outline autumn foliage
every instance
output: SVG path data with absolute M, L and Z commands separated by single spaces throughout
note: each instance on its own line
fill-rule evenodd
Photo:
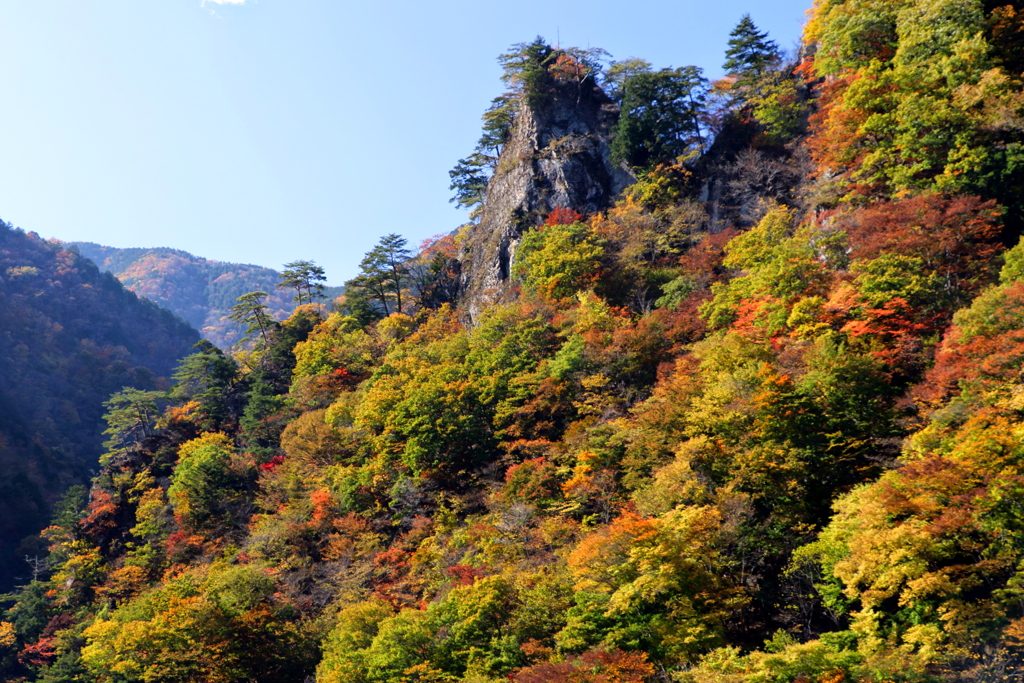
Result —
M 45 534 L 50 558 L 0 618 L 0 665 L 5 675 L 50 682 L 247 681 L 346 683 L 884 683 L 924 683 L 1010 680 L 1024 674 L 1024 250 L 1019 241 L 1020 12 L 977 2 L 818 0 L 806 31 L 817 47 L 792 64 L 745 18 L 730 42 L 730 75 L 698 103 L 687 154 L 635 170 L 639 179 L 611 208 L 587 216 L 566 205 L 522 216 L 504 300 L 468 317 L 457 292 L 463 235 L 435 237 L 393 270 L 376 308 L 301 309 L 272 328 L 264 346 L 232 356 L 207 345 L 185 360 L 170 394 L 123 393 L 108 417 L 117 436 L 88 495 L 69 496 Z M 545 79 L 590 79 L 601 65 L 537 41 L 504 56 L 509 81 L 543 98 Z M 607 71 L 611 93 L 682 77 L 630 59 Z

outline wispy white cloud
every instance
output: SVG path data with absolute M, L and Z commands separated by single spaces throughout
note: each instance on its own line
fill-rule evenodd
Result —
M 252 0 L 252 3 L 247 0 L 201 0 L 200 6 L 207 10 L 211 15 L 223 19 L 214 8 L 215 5 L 224 6 L 228 5 L 233 6 L 241 6 L 247 4 L 253 4 L 258 0 Z

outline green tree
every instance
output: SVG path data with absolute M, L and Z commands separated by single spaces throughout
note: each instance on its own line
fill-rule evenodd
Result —
M 239 367 L 235 360 L 208 341 L 202 340 L 196 344 L 197 351 L 184 359 L 173 375 L 176 385 L 171 389 L 170 397 L 181 402 L 196 401 L 203 416 L 204 428 L 220 429 L 237 419 L 241 398 L 239 394 Z
M 593 233 L 586 224 L 576 222 L 569 225 L 542 226 L 525 234 L 517 250 L 517 257 L 513 267 L 513 275 L 522 279 L 525 288 L 552 300 L 564 299 L 593 284 L 599 274 L 605 250 L 603 241 Z
M 470 209 L 483 204 L 487 185 L 494 166 L 494 159 L 478 151 L 458 161 L 455 167 L 448 172 L 451 182 L 449 189 L 455 193 L 449 201 L 461 207 Z
M 506 92 L 493 99 L 491 104 L 482 116 L 483 125 L 482 134 L 477 146 L 478 151 L 489 152 L 492 158 L 499 156 L 504 145 L 508 139 L 517 108 L 516 99 L 512 93 Z
M 537 104 L 544 93 L 549 79 L 548 67 L 555 61 L 559 52 L 546 43 L 542 37 L 538 36 L 531 42 L 515 43 L 507 52 L 500 55 L 498 60 L 503 72 L 501 78 L 516 96 L 522 96 L 530 106 Z
M 451 181 L 450 189 L 455 193 L 449 201 L 473 210 L 483 204 L 487 185 L 495 169 L 503 147 L 509 140 L 515 119 L 523 102 L 530 106 L 536 106 L 557 81 L 572 81 L 576 86 L 577 103 L 581 97 L 586 84 L 596 82 L 603 72 L 603 64 L 610 57 L 606 51 L 598 47 L 557 49 L 550 46 L 540 36 L 533 41 L 515 44 L 497 59 L 503 70 L 502 80 L 509 89 L 494 99 L 482 117 L 483 129 L 473 153 L 460 160 L 449 173 Z
M 78 525 L 85 516 L 85 511 L 88 500 L 88 489 L 81 485 L 76 485 L 69 488 L 54 506 L 49 527 L 46 532 L 46 536 L 50 543 L 50 554 L 47 560 L 47 564 L 52 567 L 63 563 L 68 559 L 67 546 L 74 539 L 78 529 Z
M 267 382 L 253 381 L 252 388 L 248 395 L 244 410 L 238 422 L 243 432 L 240 441 L 248 450 L 262 460 L 267 459 L 279 452 L 279 439 L 284 427 L 285 417 L 280 414 L 285 404 L 284 397 L 276 393 L 274 387 Z
M 800 118 L 803 113 L 803 105 L 794 78 L 782 68 L 782 56 L 776 43 L 768 38 L 766 32 L 759 31 L 747 13 L 731 33 L 724 66 L 726 77 L 717 87 L 726 91 L 727 102 L 732 106 L 741 108 L 759 122 L 768 139 L 782 141 L 796 134 L 799 130 Z
M 634 167 L 651 168 L 658 163 L 671 161 L 692 151 L 702 149 L 704 142 L 700 124 L 700 116 L 705 106 L 707 82 L 699 68 L 688 66 L 654 72 L 639 71 L 624 81 L 623 87 L 624 93 L 619 120 L 615 128 L 611 150 L 613 161 L 625 161 Z
M 482 133 L 473 153 L 457 162 L 456 166 L 449 172 L 451 183 L 449 189 L 456 193 L 449 201 L 470 209 L 483 204 L 487 184 L 495 168 L 502 149 L 510 137 L 513 123 L 519 106 L 519 97 L 511 90 L 495 98 L 482 116 L 483 126 Z
M 265 348 L 269 343 L 268 333 L 273 321 L 263 300 L 268 294 L 262 291 L 255 291 L 244 294 L 236 299 L 238 303 L 232 307 L 232 311 L 229 317 L 232 321 L 245 326 L 246 336 L 240 341 L 245 343 L 259 330 Z
M 444 306 L 411 337 L 393 347 L 366 385 L 366 396 L 356 410 L 356 426 L 370 431 L 376 452 L 392 459 L 388 463 L 406 467 L 415 477 L 425 473 L 447 479 L 494 459 L 497 443 L 494 424 L 495 413 L 505 401 L 514 400 L 513 378 L 536 366 L 537 359 L 550 349 L 551 337 L 546 323 L 506 307 L 491 308 L 471 334 L 459 326 L 450 308 Z
M 110 449 L 131 449 L 138 448 L 143 440 L 155 433 L 155 422 L 159 414 L 157 401 L 166 397 L 163 392 L 153 391 L 144 391 L 126 386 L 122 391 L 113 394 L 110 399 L 103 404 L 109 411 L 103 416 L 109 426 L 103 433 L 111 437 L 103 444 Z
M 313 303 L 315 299 L 323 298 L 324 284 L 326 278 L 323 268 L 315 265 L 313 261 L 300 260 L 285 264 L 285 269 L 281 274 L 281 280 L 277 286 L 281 288 L 291 288 L 296 290 L 295 300 L 298 304 L 307 303 Z
M 409 283 L 411 275 L 409 263 L 413 257 L 412 253 L 407 247 L 407 240 L 397 234 L 390 234 L 381 238 L 377 245 L 360 262 L 361 274 L 346 284 L 346 290 L 358 290 L 374 302 L 375 306 L 385 317 L 393 312 L 403 312 L 403 296 Z
M 326 683 L 344 683 L 365 680 L 367 664 L 367 652 L 376 637 L 381 623 L 393 616 L 393 610 L 388 604 L 378 600 L 374 600 L 355 604 L 340 611 L 334 627 L 325 639 L 323 647 L 324 656 L 317 668 L 317 680 Z
M 843 169 L 840 187 L 850 191 L 855 183 L 892 196 L 924 190 L 973 194 L 998 200 L 1007 209 L 1007 222 L 1015 224 L 1010 232 L 1020 232 L 1021 160 L 1024 155 L 1024 100 L 1021 96 L 1017 39 L 1008 37 L 1019 36 L 1020 10 L 1009 5 L 999 8 L 980 0 L 910 0 L 848 3 L 831 0 L 818 3 L 807 29 L 807 39 L 821 44 L 813 62 L 817 75 L 842 79 L 828 100 L 812 143 L 819 168 Z
M 725 265 L 740 270 L 744 273 L 727 282 L 715 283 L 712 287 L 713 297 L 701 305 L 702 315 L 714 329 L 734 324 L 742 308 L 755 313 L 748 323 L 769 334 L 776 334 L 789 326 L 793 311 L 802 302 L 808 303 L 827 293 L 831 273 L 820 257 L 821 253 L 842 254 L 842 235 L 818 235 L 806 227 L 794 233 L 794 210 L 773 203 L 765 205 L 768 210 L 757 226 L 735 238 L 726 247 Z
M 745 601 L 725 577 L 716 545 L 721 535 L 721 514 L 711 507 L 680 507 L 652 520 L 629 511 L 584 538 L 568 558 L 569 569 L 577 580 L 577 607 L 570 609 L 567 627 L 555 637 L 564 650 L 574 651 L 592 645 L 645 650 L 673 663 L 691 661 L 699 654 L 722 642 L 722 626 L 731 611 L 743 608 Z
M 239 489 L 241 483 L 232 471 L 230 441 L 224 434 L 207 433 L 202 436 L 186 443 L 179 450 L 179 458 L 168 491 L 168 496 L 177 516 L 196 529 L 221 524 L 241 495 Z
M 82 676 L 58 680 L 100 680 L 139 683 L 168 683 L 250 681 L 281 683 L 302 680 L 313 671 L 314 641 L 300 631 L 292 613 L 275 605 L 272 580 L 262 568 L 218 564 L 168 580 L 164 585 L 114 609 L 106 610 L 83 630 L 82 660 L 89 671 Z
M 757 80 L 769 70 L 775 68 L 782 59 L 777 43 L 768 39 L 768 33 L 759 31 L 749 15 L 745 14 L 730 34 L 725 62 L 723 68 L 727 75 L 743 82 Z
M 607 70 L 604 79 L 604 89 L 611 98 L 621 104 L 625 93 L 625 84 L 629 79 L 642 73 L 652 73 L 652 64 L 646 60 L 637 58 L 629 58 L 624 60 L 613 62 Z
M 291 415 L 285 409 L 285 396 L 292 384 L 296 363 L 295 350 L 298 343 L 306 341 L 309 335 L 323 319 L 317 309 L 310 307 L 300 307 L 293 312 L 292 316 L 280 323 L 275 323 L 269 344 L 256 367 L 245 378 L 244 388 L 247 392 L 244 409 L 239 420 L 242 431 L 238 442 L 259 459 L 268 458 L 279 452 L 279 437 Z
M 509 89 L 494 99 L 482 116 L 483 129 L 473 153 L 458 161 L 455 167 L 448 172 L 451 182 L 450 189 L 455 193 L 449 201 L 470 210 L 483 205 L 488 182 L 495 168 L 502 149 L 509 139 L 514 121 L 523 100 L 535 105 L 549 78 L 548 67 L 555 61 L 556 53 L 541 37 L 537 37 L 532 43 L 516 43 L 507 52 L 500 55 L 498 61 L 502 68 L 502 81 Z

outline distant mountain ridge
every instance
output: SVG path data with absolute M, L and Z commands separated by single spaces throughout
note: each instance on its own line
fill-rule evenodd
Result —
M 97 264 L 99 268 L 114 275 L 131 291 L 169 309 L 198 329 L 203 336 L 221 348 L 231 348 L 243 335 L 242 329 L 228 318 L 238 296 L 253 291 L 266 291 L 269 295 L 267 301 L 271 315 L 278 320 L 287 318 L 296 307 L 292 291 L 277 288 L 281 276 L 276 270 L 260 266 L 216 261 L 196 256 L 185 251 L 171 248 L 115 248 L 88 242 L 73 242 L 67 244 Z M 341 295 L 343 287 L 328 287 L 325 292 L 329 301 Z

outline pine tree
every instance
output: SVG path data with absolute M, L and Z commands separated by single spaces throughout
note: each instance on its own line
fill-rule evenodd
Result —
M 502 80 L 509 90 L 495 98 L 482 116 L 483 126 L 481 136 L 472 154 L 458 161 L 455 167 L 448 172 L 452 182 L 449 189 L 456 193 L 449 201 L 469 209 L 481 206 L 484 200 L 487 184 L 495 169 L 502 149 L 510 137 L 513 123 L 521 102 L 535 103 L 543 92 L 549 78 L 548 68 L 562 51 L 556 51 L 539 36 L 532 42 L 514 44 L 508 52 L 499 56 L 498 61 L 503 70 Z
M 245 326 L 246 336 L 240 342 L 248 341 L 258 330 L 262 336 L 264 347 L 269 345 L 268 331 L 273 321 L 263 300 L 268 294 L 262 291 L 255 291 L 244 294 L 236 299 L 238 303 L 232 307 L 232 312 L 229 317 L 232 321 Z
M 494 159 L 479 152 L 475 152 L 467 157 L 459 160 L 454 168 L 448 172 L 452 182 L 448 188 L 455 193 L 449 201 L 470 209 L 483 203 L 486 189 L 494 163 Z
M 385 317 L 393 312 L 401 312 L 403 308 L 403 293 L 407 287 L 411 276 L 409 262 L 412 258 L 412 253 L 407 247 L 407 240 L 397 234 L 390 234 L 383 237 L 373 249 L 366 254 L 360 265 L 361 274 L 346 284 L 346 291 L 350 291 L 356 300 L 368 299 L 379 305 L 378 309 Z
M 202 340 L 195 345 L 197 351 L 183 359 L 173 375 L 176 385 L 171 389 L 170 398 L 183 403 L 191 401 L 197 402 L 205 426 L 212 428 L 221 428 L 236 421 L 241 398 L 238 394 L 239 368 L 237 362 L 207 340 Z
M 123 449 L 127 450 L 138 448 L 143 440 L 153 434 L 156 420 L 159 415 L 157 401 L 166 397 L 164 392 L 139 390 L 131 387 L 126 387 L 121 391 L 114 394 L 103 404 L 109 411 L 103 416 L 109 427 L 103 433 L 111 437 L 103 444 L 110 450 Z
M 456 193 L 449 201 L 463 207 L 471 209 L 483 203 L 488 182 L 495 168 L 502 149 L 510 137 L 513 122 L 518 109 L 519 99 L 514 92 L 506 92 L 492 100 L 490 107 L 482 115 L 483 126 L 482 133 L 473 153 L 458 161 L 456 166 L 448 172 L 452 182 L 449 188 Z
M 314 299 L 323 298 L 324 284 L 326 280 L 324 269 L 318 266 L 312 261 L 299 260 L 294 262 L 285 264 L 285 269 L 281 274 L 281 281 L 277 286 L 283 288 L 291 288 L 296 290 L 295 300 L 298 304 L 313 303 Z
M 549 78 L 548 68 L 562 51 L 553 49 L 542 37 L 538 36 L 531 43 L 515 43 L 508 52 L 499 56 L 498 61 L 503 70 L 502 81 L 511 88 L 513 94 L 524 97 L 529 104 L 535 104 L 543 94 Z
M 611 64 L 605 75 L 603 87 L 609 96 L 621 105 L 625 95 L 625 84 L 632 78 L 640 74 L 652 72 L 652 64 L 646 60 L 637 58 L 629 58 Z
M 486 153 L 495 163 L 510 135 L 512 125 L 517 109 L 518 102 L 512 93 L 505 93 L 493 99 L 491 104 L 481 117 L 483 122 L 482 133 L 476 148 L 477 152 Z

